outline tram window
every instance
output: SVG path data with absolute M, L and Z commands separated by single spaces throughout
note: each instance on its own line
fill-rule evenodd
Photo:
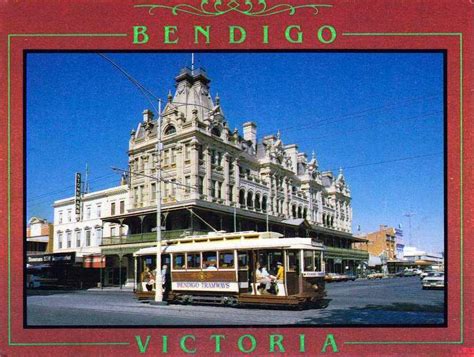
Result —
M 212 270 L 216 269 L 217 255 L 215 251 L 211 252 L 204 252 L 202 253 L 203 259 L 203 268 L 208 270 Z
M 298 260 L 299 251 L 288 251 L 287 253 L 288 267 L 288 271 L 298 271 L 299 259 Z
M 244 270 L 248 269 L 248 259 L 249 261 L 248 253 L 246 252 L 238 252 L 238 265 L 240 270 Z
M 314 252 L 315 256 L 315 271 L 321 271 L 321 256 L 318 252 Z
M 227 269 L 234 268 L 234 253 L 231 251 L 227 252 L 220 252 L 219 255 L 219 268 Z
M 304 270 L 307 271 L 314 271 L 314 257 L 313 252 L 314 251 L 304 250 Z
M 200 267 L 200 253 L 187 253 L 187 268 L 190 269 L 199 269 Z
M 173 258 L 173 268 L 178 270 L 179 269 L 184 269 L 185 267 L 185 255 L 183 254 L 175 254 Z

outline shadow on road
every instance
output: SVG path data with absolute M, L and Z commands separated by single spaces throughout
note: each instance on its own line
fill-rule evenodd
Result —
M 441 325 L 445 324 L 444 317 L 445 308 L 443 303 L 430 305 L 409 303 L 393 303 L 385 305 L 368 305 L 361 307 L 356 307 L 330 310 L 330 309 L 320 310 L 320 315 L 313 317 L 306 317 L 299 323 L 311 325 L 398 325 L 402 326 L 413 325 Z

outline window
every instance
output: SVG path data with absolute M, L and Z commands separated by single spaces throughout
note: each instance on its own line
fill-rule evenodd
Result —
M 58 213 L 58 222 L 61 224 L 63 221 L 63 213 L 64 212 L 60 211 Z
M 90 246 L 91 244 L 91 232 L 90 230 L 86 230 L 85 232 L 86 236 L 86 242 L 85 244 L 86 246 Z
M 203 177 L 199 176 L 198 181 L 198 190 L 199 194 L 203 194 L 203 184 L 204 180 Z
M 212 197 L 216 197 L 216 182 L 215 180 L 211 180 L 211 195 Z
M 314 252 L 315 258 L 315 271 L 321 271 L 321 266 L 322 254 L 318 252 Z
M 95 229 L 96 237 L 97 244 L 101 244 L 102 236 L 102 228 L 100 227 L 98 227 Z
M 216 150 L 214 149 L 212 149 L 210 154 L 211 156 L 211 164 L 214 165 L 216 164 Z
M 173 269 L 178 270 L 185 269 L 185 255 L 183 254 L 175 254 L 173 257 Z
M 304 270 L 307 271 L 314 271 L 314 256 L 313 252 L 314 251 L 304 250 Z
M 230 269 L 234 268 L 234 253 L 231 251 L 227 252 L 220 252 L 219 255 L 219 268 L 224 269 Z
M 150 187 L 151 193 L 151 198 L 152 200 L 156 200 L 156 183 L 151 183 Z
M 137 204 L 138 202 L 138 187 L 134 187 L 134 203 Z M 111 214 L 113 215 L 112 212 Z
M 231 201 L 232 203 L 233 199 L 233 195 L 234 185 L 230 185 L 229 188 L 229 201 Z
M 170 160 L 171 164 L 174 164 L 176 162 L 176 158 L 175 151 L 174 149 L 170 149 Z
M 90 219 L 91 217 L 91 206 L 87 206 L 86 209 L 86 219 Z
M 164 150 L 163 152 L 164 156 L 163 154 L 164 158 L 164 165 L 168 165 L 169 161 L 169 150 Z
M 219 129 L 216 127 L 214 127 L 211 131 L 211 133 L 212 135 L 220 137 L 221 134 Z
M 200 257 L 200 253 L 188 253 L 187 256 L 187 268 L 190 269 L 200 269 L 201 263 L 200 265 L 201 260 Z
M 71 248 L 72 242 L 72 232 L 68 231 L 70 232 L 65 233 L 67 234 L 67 248 Z
M 123 214 L 125 210 L 125 203 L 122 199 L 122 201 L 120 201 L 120 214 Z
M 116 214 L 115 210 L 116 206 L 116 204 L 117 203 L 113 202 L 111 204 L 111 215 L 115 215 Z
M 244 270 L 248 269 L 249 259 L 248 252 L 238 252 L 238 266 L 240 270 Z
M 167 127 L 165 131 L 165 135 L 171 135 L 176 133 L 176 128 L 173 126 L 171 125 Z
M 215 251 L 211 252 L 204 252 L 202 253 L 203 267 L 205 269 L 212 270 L 216 268 L 217 260 L 217 255 Z
M 218 190 L 217 195 L 218 193 L 218 198 L 222 198 L 222 182 L 218 182 Z
M 63 244 L 62 240 L 63 236 L 62 238 L 62 233 L 58 233 L 58 248 L 61 249 L 62 249 Z
M 70 208 L 67 212 L 67 216 L 68 222 L 71 222 L 72 220 L 72 211 Z
M 76 231 L 76 247 L 81 247 L 81 231 L 77 230 L 79 231 Z
M 190 192 L 190 176 L 185 176 L 184 185 L 185 183 L 185 192 L 188 193 Z
M 176 196 L 176 179 L 172 179 L 170 183 L 171 187 L 171 196 L 174 197 Z
M 96 212 L 97 218 L 101 218 L 101 204 L 97 204 L 96 208 Z
M 111 227 L 110 230 L 110 235 L 111 237 L 115 237 L 116 235 L 116 227 Z
M 299 251 L 288 251 L 287 254 L 287 258 L 288 264 L 287 262 L 288 270 L 289 271 L 293 271 L 298 272 L 299 270 Z

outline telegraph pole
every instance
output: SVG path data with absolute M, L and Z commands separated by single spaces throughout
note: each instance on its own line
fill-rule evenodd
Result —
M 161 243 L 162 239 L 161 222 L 161 163 L 162 141 L 161 133 L 162 111 L 162 103 L 161 99 L 158 99 L 158 112 L 157 135 L 156 153 L 157 155 L 156 178 L 156 203 L 157 207 L 156 218 L 156 227 L 157 233 L 156 237 L 157 243 L 156 270 L 155 282 L 156 286 L 155 291 L 155 304 L 166 304 L 163 300 L 162 272 L 161 261 Z

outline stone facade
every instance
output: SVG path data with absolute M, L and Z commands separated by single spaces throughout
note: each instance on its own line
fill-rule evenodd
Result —
M 237 129 L 231 130 L 226 120 L 218 95 L 212 100 L 209 89 L 209 79 L 203 70 L 191 70 L 184 68 L 176 78 L 176 93 L 168 96 L 168 101 L 162 113 L 161 137 L 163 145 L 161 163 L 163 180 L 161 186 L 164 208 L 199 201 L 210 203 L 214 206 L 232 207 L 251 212 L 268 214 L 273 220 L 304 219 L 312 225 L 323 227 L 336 231 L 350 233 L 352 221 L 351 194 L 342 172 L 335 177 L 332 172 L 320 172 L 315 154 L 310 160 L 295 144 L 285 145 L 280 138 L 280 134 L 265 136 L 262 141 L 257 142 L 257 125 L 252 122 L 244 123 L 242 136 Z M 156 207 L 156 175 L 157 159 L 156 150 L 158 121 L 150 109 L 143 112 L 143 120 L 131 134 L 129 143 L 130 195 L 130 212 Z

